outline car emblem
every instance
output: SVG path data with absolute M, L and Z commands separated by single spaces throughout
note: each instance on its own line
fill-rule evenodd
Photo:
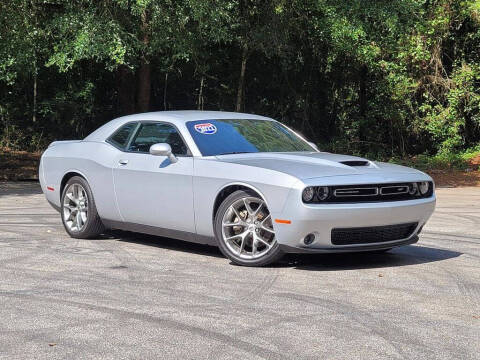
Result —
M 194 125 L 194 129 L 198 132 L 202 134 L 208 134 L 206 135 L 215 134 L 217 131 L 217 129 L 215 125 L 210 123 L 202 123 Z

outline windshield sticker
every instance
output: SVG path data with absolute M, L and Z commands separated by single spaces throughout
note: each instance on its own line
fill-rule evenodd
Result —
M 214 134 L 217 132 L 217 128 L 214 124 L 210 123 L 199 123 L 201 124 L 196 124 L 194 125 L 194 129 L 198 132 L 202 134 L 208 134 L 206 135 Z

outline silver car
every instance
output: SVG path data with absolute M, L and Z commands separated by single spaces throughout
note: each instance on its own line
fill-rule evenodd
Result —
M 277 260 L 286 252 L 326 253 L 331 252 L 385 251 L 394 247 L 417 242 L 419 233 L 434 210 L 436 198 L 432 179 L 423 172 L 397 165 L 371 161 L 358 157 L 319 152 L 315 146 L 284 125 L 272 119 L 250 114 L 204 111 L 173 111 L 137 114 L 112 120 L 81 140 L 53 142 L 42 155 L 39 172 L 42 189 L 49 203 L 60 212 L 66 231 L 73 238 L 94 238 L 107 229 L 120 229 L 157 235 L 216 246 L 236 264 L 252 266 L 265 265 Z

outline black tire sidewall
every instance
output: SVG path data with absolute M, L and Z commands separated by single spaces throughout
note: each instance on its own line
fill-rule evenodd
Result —
M 263 201 L 264 201 L 258 194 L 252 191 L 244 190 L 237 190 L 228 196 L 221 204 L 216 213 L 214 221 L 214 231 L 218 246 L 222 253 L 236 264 L 244 266 L 264 266 L 272 263 L 278 260 L 283 254 L 277 241 L 274 246 L 266 255 L 261 257 L 261 258 L 249 260 L 240 258 L 230 251 L 223 240 L 222 227 L 222 223 L 224 214 L 231 205 L 232 204 L 239 199 L 246 197 L 255 197 Z

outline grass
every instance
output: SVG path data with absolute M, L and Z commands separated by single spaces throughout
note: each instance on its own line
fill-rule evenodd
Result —
M 22 151 L 14 151 L 0 148 L 0 180 L 32 180 L 38 179 L 38 168 L 40 156 L 42 154 Z
M 423 171 L 440 171 L 438 170 L 447 171 L 475 171 L 480 169 L 480 144 L 476 147 L 459 153 L 440 153 L 434 156 L 422 154 L 407 158 L 394 158 L 390 159 L 390 162 L 416 168 Z

